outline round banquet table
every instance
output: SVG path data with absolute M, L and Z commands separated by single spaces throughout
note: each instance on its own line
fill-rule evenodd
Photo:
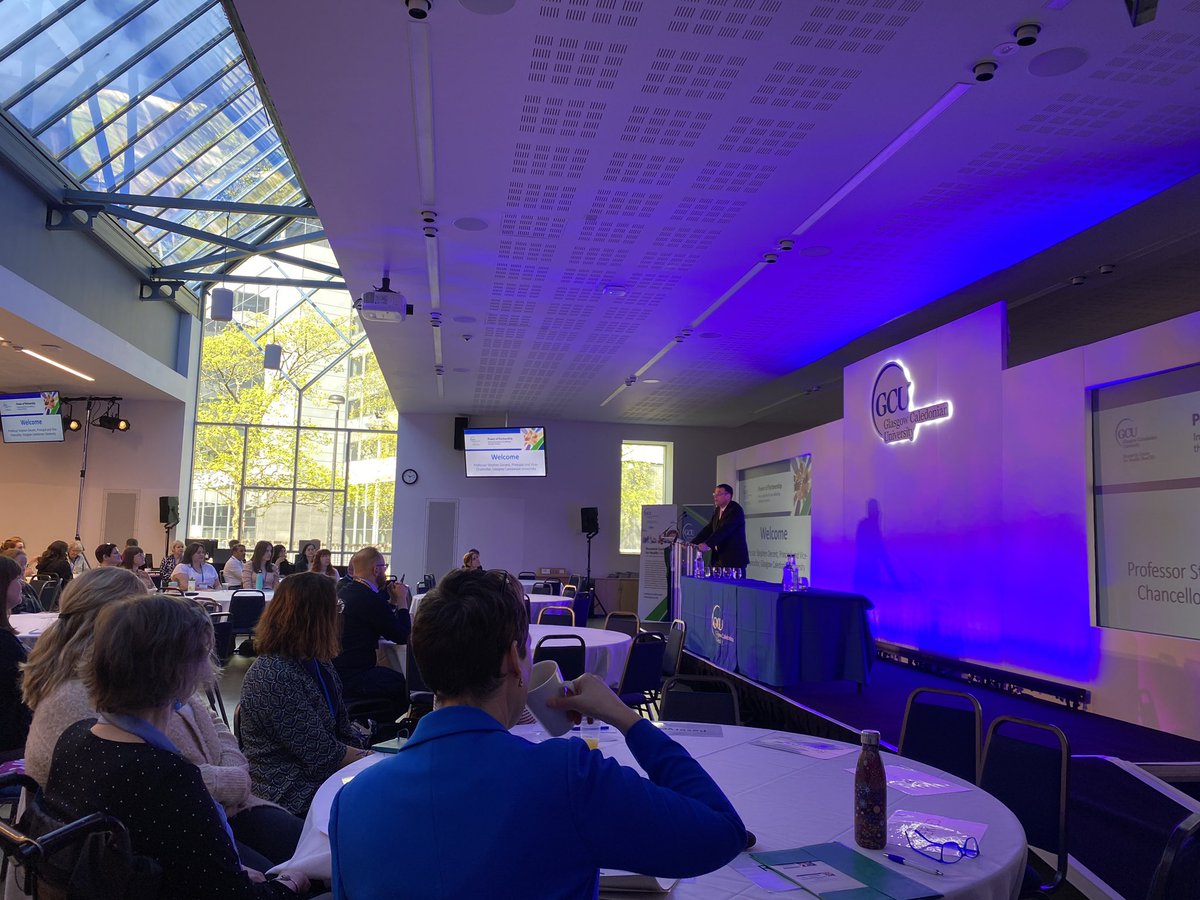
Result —
M 738 726 L 691 726 L 692 734 L 673 732 L 673 737 L 691 753 L 726 793 L 747 826 L 758 837 L 754 852 L 790 849 L 818 843 L 839 842 L 853 848 L 852 797 L 856 746 L 781 732 Z M 965 790 L 952 793 L 909 795 L 889 786 L 888 810 L 904 810 L 985 824 L 978 857 L 946 866 L 919 856 L 906 846 L 889 846 L 886 850 L 945 872 L 942 877 L 885 861 L 880 852 L 860 851 L 890 870 L 935 889 L 951 900 L 1010 900 L 1018 895 L 1026 857 L 1026 838 L 1014 815 L 991 795 L 935 768 L 883 752 L 885 767 L 903 766 Z M 313 799 L 294 858 L 272 870 L 299 869 L 311 878 L 330 879 L 331 869 L 327 822 L 335 793 L 362 769 L 388 759 L 388 754 L 375 753 L 344 768 L 326 780 Z M 731 897 L 765 899 L 778 897 L 733 869 L 737 860 L 731 865 L 675 885 L 671 896 L 699 900 L 724 900 Z M 773 734 L 849 751 L 823 760 L 751 743 Z M 639 771 L 619 732 L 601 740 L 600 752 Z M 536 743 L 548 737 L 537 725 L 515 727 L 512 732 Z M 685 723 L 666 723 L 667 729 L 689 730 Z M 796 887 L 796 898 L 811 896 Z M 402 836 L 403 823 L 397 823 L 397 837 Z
M 530 646 L 535 649 L 539 640 L 549 635 L 576 635 L 583 638 L 585 645 L 585 670 L 597 676 L 612 686 L 619 684 L 624 671 L 632 640 L 629 635 L 619 632 L 587 627 L 530 624 Z
M 193 593 L 188 591 L 188 596 L 193 596 L 198 600 L 212 600 L 220 604 L 221 610 L 225 612 L 229 611 L 231 599 L 235 591 L 234 589 L 224 589 L 222 590 L 204 590 Z M 273 589 L 265 589 L 263 593 L 265 597 L 266 601 L 270 601 L 273 595 Z M 254 589 L 236 589 L 239 590 L 256 590 Z
M 536 623 L 542 609 L 553 606 L 572 608 L 572 598 L 562 596 L 537 594 L 533 595 L 527 593 L 526 597 L 530 608 L 530 622 Z M 420 594 L 414 594 L 410 604 L 410 613 L 415 616 L 420 602 L 424 596 L 424 592 Z
M 58 620 L 59 614 L 55 612 L 42 612 L 15 614 L 10 616 L 10 623 L 16 632 L 18 639 L 28 648 L 32 648 L 41 634 L 53 623 Z

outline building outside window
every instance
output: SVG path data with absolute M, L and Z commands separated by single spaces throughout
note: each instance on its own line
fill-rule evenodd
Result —
M 335 564 L 344 563 L 357 548 L 370 543 L 389 553 L 393 516 L 397 412 L 347 291 L 272 287 L 238 292 L 233 322 L 205 321 L 201 353 L 192 484 L 192 511 L 186 536 L 216 539 L 220 545 L 235 537 L 249 545 L 263 539 L 296 549 L 301 541 L 316 539 L 331 550 Z M 265 257 L 251 257 L 235 272 L 281 278 L 311 278 L 312 272 Z M 336 264 L 326 243 L 304 245 L 305 257 L 332 266 Z M 271 342 L 283 347 L 279 371 L 263 369 L 263 348 Z M 295 222 L 281 237 L 310 226 Z
M 659 505 L 671 502 L 672 468 L 672 444 L 668 442 L 645 442 L 623 441 L 621 451 L 620 534 L 619 552 L 623 554 L 640 554 L 641 536 L 641 506 L 646 505 Z

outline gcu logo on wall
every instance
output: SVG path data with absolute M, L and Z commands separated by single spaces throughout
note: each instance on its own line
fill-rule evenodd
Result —
M 920 425 L 948 418 L 952 413 L 950 401 L 942 401 L 918 409 L 913 401 L 914 387 L 913 382 L 903 364 L 897 361 L 890 361 L 881 368 L 876 378 L 872 393 L 872 416 L 875 429 L 886 444 L 905 440 L 914 442 Z
M 1135 422 L 1129 418 L 1123 418 L 1117 424 L 1115 431 L 1115 437 L 1118 444 L 1124 447 L 1136 447 L 1138 444 L 1138 430 Z

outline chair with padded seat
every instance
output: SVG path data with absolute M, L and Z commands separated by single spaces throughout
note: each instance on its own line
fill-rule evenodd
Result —
M 1130 762 L 1103 756 L 1073 756 L 1071 763 L 1070 818 L 1069 849 L 1072 857 L 1104 882 L 1105 886 L 1123 897 L 1156 900 L 1182 900 L 1195 897 L 1200 885 L 1200 802 Z
M 628 635 L 636 640 L 641 630 L 640 620 L 636 614 L 628 612 L 615 611 L 608 614 L 605 619 L 604 630 L 621 632 Z
M 982 715 L 980 702 L 970 693 L 936 688 L 918 688 L 909 695 L 905 711 L 898 750 L 900 755 L 931 765 L 974 784 L 978 782 L 981 749 Z
M 542 625 L 575 626 L 575 616 L 572 608 L 565 606 L 549 606 L 544 608 L 539 612 L 537 624 Z
M 662 688 L 659 716 L 662 721 L 683 721 L 727 725 L 741 725 L 740 710 L 736 689 L 728 679 L 715 676 L 675 676 L 667 679 Z
M 535 581 L 529 592 L 532 596 L 533 594 L 542 595 L 550 595 L 554 593 L 548 582 L 542 581 Z
M 978 786 L 993 795 L 1012 811 L 1024 828 L 1029 845 L 1053 853 L 1056 858 L 1056 866 L 1051 882 L 1042 885 L 1032 867 L 1027 867 L 1020 897 L 1038 897 L 1043 892 L 1056 890 L 1065 880 L 1068 864 L 1068 804 L 1071 764 L 1069 743 L 1062 731 L 1054 726 L 1023 718 L 1003 716 L 993 720 L 987 732 Z
M 253 641 L 254 631 L 265 607 L 266 601 L 264 591 L 251 589 L 235 590 L 231 596 L 227 618 L 230 631 L 230 638 L 234 643 L 239 635 L 245 635 L 249 642 L 249 652 L 245 655 L 253 655 Z
M 666 648 L 666 642 L 661 635 L 650 633 L 636 634 L 630 647 L 623 674 L 616 692 L 625 704 L 652 717 L 654 710 L 654 695 L 660 684 L 662 658 Z
M 517 576 L 518 580 L 536 580 L 537 576 L 535 572 L 526 570 L 518 573 Z
M 547 659 L 555 661 L 564 680 L 573 680 L 586 672 L 586 645 L 584 639 L 576 634 L 549 634 L 540 639 L 535 646 L 533 657 L 534 664 Z

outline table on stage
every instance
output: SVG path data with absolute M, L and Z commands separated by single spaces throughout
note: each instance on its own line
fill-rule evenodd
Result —
M 758 581 L 683 577 L 681 591 L 682 617 L 687 625 L 686 648 L 727 670 L 738 672 L 753 680 L 777 687 L 811 681 L 846 680 L 867 683 L 875 647 L 866 613 L 873 605 L 862 595 L 815 589 L 783 593 L 779 585 Z
M 721 786 L 756 839 L 755 853 L 836 841 L 853 848 L 853 772 L 857 748 L 849 744 L 747 727 L 723 726 L 686 726 L 682 723 L 667 723 L 679 733 L 672 734 Z M 904 841 L 886 849 L 922 866 L 941 868 L 945 875 L 938 876 L 886 861 L 881 852 L 862 851 L 865 855 L 893 871 L 933 888 L 951 900 L 1008 900 L 1018 895 L 1026 857 L 1026 837 L 1014 815 L 992 796 L 967 783 L 922 763 L 883 753 L 891 783 L 907 787 L 919 773 L 953 791 L 912 795 L 889 785 L 888 809 L 959 820 L 986 827 L 979 837 L 980 856 L 950 864 L 936 863 L 912 851 Z M 343 784 L 364 768 L 386 760 L 389 755 L 376 753 L 333 774 L 315 794 L 294 858 L 278 868 L 298 868 L 312 878 L 329 879 L 331 867 L 327 822 L 333 799 Z M 677 883 L 672 892 L 674 898 L 701 900 L 736 897 L 762 900 L 777 897 L 728 866 L 706 875 Z M 815 747 L 817 754 L 841 754 L 823 759 L 752 743 L 772 735 Z M 600 751 L 626 765 L 638 769 L 618 732 L 601 740 Z M 536 743 L 548 737 L 540 726 L 517 726 L 512 732 Z M 396 821 L 397 840 L 414 824 Z M 808 895 L 797 888 L 796 898 Z
M 585 670 L 614 686 L 620 681 L 632 641 L 629 635 L 618 632 L 586 627 L 541 625 L 531 624 L 529 628 L 530 633 L 531 653 L 539 640 L 549 635 L 575 635 L 583 638 L 585 645 Z M 379 640 L 378 663 L 404 672 L 407 647 L 384 640 Z

